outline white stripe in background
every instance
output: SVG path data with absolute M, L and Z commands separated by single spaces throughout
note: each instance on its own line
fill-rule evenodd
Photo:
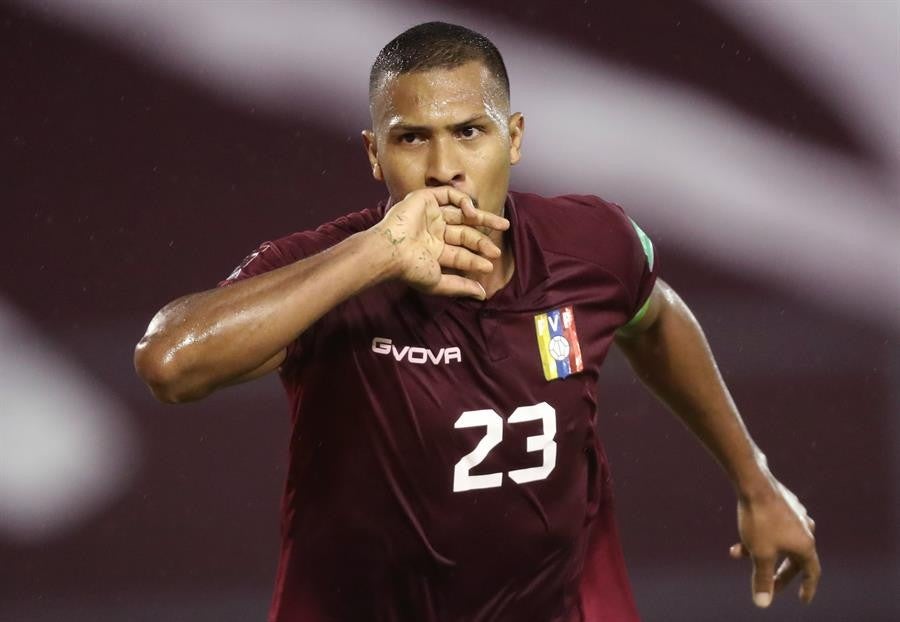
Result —
M 857 130 L 881 155 L 890 166 L 886 172 L 895 189 L 900 188 L 900 0 L 832 0 L 818 3 L 776 2 L 747 3 L 740 0 L 704 0 L 708 5 L 728 18 L 743 30 L 749 31 L 768 49 L 778 49 L 780 62 L 793 70 L 800 80 L 812 86 L 820 95 L 841 110 L 841 118 Z
M 0 397 L 0 537 L 26 543 L 44 540 L 76 527 L 109 505 L 129 485 L 138 461 L 137 445 L 128 411 L 105 389 L 60 352 L 57 345 L 39 333 L 0 298 Z
M 502 51 L 510 69 L 514 108 L 525 111 L 528 119 L 524 159 L 516 174 L 516 188 L 545 192 L 593 192 L 620 202 L 672 252 L 688 251 L 733 269 L 748 271 L 828 307 L 900 330 L 900 218 L 896 185 L 881 172 L 831 151 L 785 136 L 695 89 L 623 70 L 528 31 L 510 29 L 479 14 L 436 10 L 400 2 L 260 2 L 248 3 L 107 1 L 21 0 L 105 36 L 223 93 L 276 113 L 307 114 L 341 134 L 354 134 L 367 123 L 366 94 L 368 67 L 381 46 L 409 25 L 433 19 L 459 22 L 488 34 Z M 880 104 L 869 102 L 845 110 L 846 115 L 865 114 Z M 818 11 L 818 3 L 793 3 L 795 11 Z M 875 3 L 855 3 L 854 11 L 869 12 Z

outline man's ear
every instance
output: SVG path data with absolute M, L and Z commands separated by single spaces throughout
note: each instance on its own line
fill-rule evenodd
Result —
M 377 157 L 377 143 L 375 137 L 374 132 L 370 130 L 363 130 L 361 134 L 366 152 L 368 158 L 372 169 L 372 174 L 375 179 L 379 181 L 383 181 L 383 176 Z
M 508 125 L 510 140 L 510 162 L 513 166 L 521 159 L 521 147 L 525 129 L 525 121 L 522 113 L 518 112 L 510 116 Z

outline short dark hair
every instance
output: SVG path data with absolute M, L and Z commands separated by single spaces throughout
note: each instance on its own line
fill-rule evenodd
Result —
M 435 21 L 417 25 L 403 32 L 382 48 L 372 65 L 369 84 L 369 97 L 371 101 L 384 76 L 391 73 L 402 74 L 439 68 L 451 69 L 471 61 L 480 61 L 496 79 L 508 101 L 509 97 L 509 79 L 502 56 L 496 47 L 486 36 L 459 25 Z

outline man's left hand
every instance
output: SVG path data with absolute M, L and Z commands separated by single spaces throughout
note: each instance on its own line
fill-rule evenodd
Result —
M 735 559 L 750 557 L 753 563 L 752 589 L 754 603 L 760 607 L 768 607 L 775 593 L 784 588 L 798 573 L 803 575 L 798 597 L 807 604 L 813 599 L 821 573 L 821 569 L 814 538 L 815 522 L 808 516 L 805 508 L 794 494 L 779 482 L 775 481 L 773 493 L 762 498 L 747 500 L 741 499 L 738 503 L 738 525 L 741 542 L 730 547 L 730 556 Z M 776 563 L 784 557 L 776 573 Z

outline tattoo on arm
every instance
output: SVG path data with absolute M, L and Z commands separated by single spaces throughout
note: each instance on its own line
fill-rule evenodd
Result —
M 405 240 L 405 236 L 399 238 L 395 238 L 391 230 L 386 228 L 384 234 L 389 243 L 393 246 L 392 252 L 392 256 L 395 256 L 398 251 L 397 246 Z

